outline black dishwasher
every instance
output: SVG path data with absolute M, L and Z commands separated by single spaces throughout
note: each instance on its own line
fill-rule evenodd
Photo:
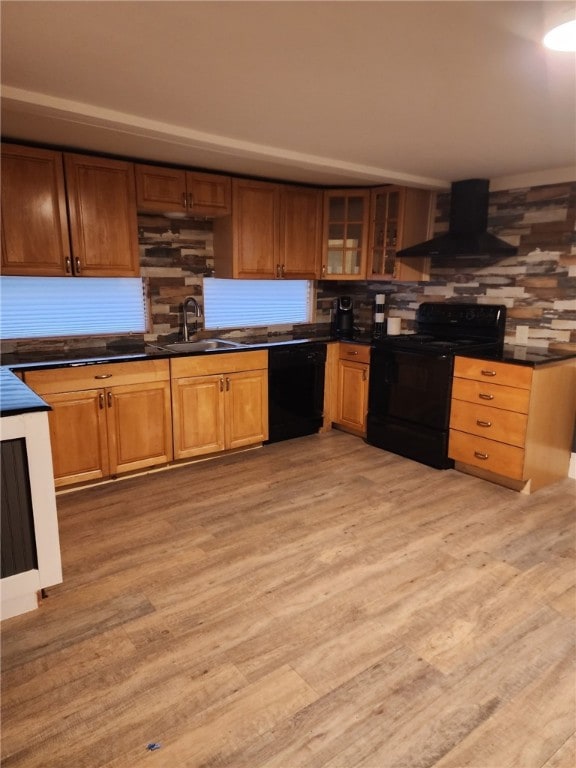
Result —
M 323 410 L 326 352 L 326 343 L 310 342 L 301 343 L 291 342 L 269 348 L 269 391 L 269 443 L 317 433 L 323 421 Z

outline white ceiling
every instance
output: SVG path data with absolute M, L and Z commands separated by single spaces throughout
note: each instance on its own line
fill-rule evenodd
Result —
M 338 0 L 287 2 L 93 1 L 57 2 L 2 1 L 2 134 L 8 137 L 249 175 L 331 185 L 395 182 L 443 189 L 452 180 L 477 177 L 495 180 L 527 174 L 571 173 L 576 161 L 576 55 L 546 51 L 540 43 L 549 15 L 574 4 L 530 1 L 370 2 Z

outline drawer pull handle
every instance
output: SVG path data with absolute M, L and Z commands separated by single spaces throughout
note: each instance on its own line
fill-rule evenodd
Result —
M 492 426 L 492 422 L 483 420 L 477 419 L 476 423 L 478 426 L 485 427 L 490 427 Z
M 112 374 L 110 373 L 106 373 L 108 374 L 101 374 L 95 375 L 95 377 L 94 378 L 98 380 L 107 379 L 112 377 Z
M 483 393 L 479 393 L 479 398 L 481 399 L 488 400 L 492 400 L 494 399 L 494 395 L 493 394 Z
M 113 403 L 113 399 L 112 392 L 108 391 L 107 394 L 108 407 L 111 408 Z
M 350 356 L 355 356 L 359 354 L 359 352 L 355 350 L 353 351 L 350 350 L 345 353 Z
M 100 410 L 104 409 L 104 394 L 105 393 L 101 392 L 98 397 L 99 406 Z
M 474 454 L 475 457 L 482 460 L 487 460 L 489 457 L 489 455 L 485 453 L 477 451 L 475 451 Z
M 485 376 L 492 377 L 496 376 L 496 371 L 492 370 L 483 369 L 482 371 L 481 369 L 481 374 Z

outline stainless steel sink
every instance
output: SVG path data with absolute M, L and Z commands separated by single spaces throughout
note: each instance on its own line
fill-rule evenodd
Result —
M 182 342 L 175 342 L 162 345 L 162 344 L 151 345 L 158 349 L 165 351 L 174 352 L 190 353 L 195 352 L 205 352 L 223 350 L 242 347 L 244 345 L 240 343 L 221 339 L 209 339 L 205 340 Z

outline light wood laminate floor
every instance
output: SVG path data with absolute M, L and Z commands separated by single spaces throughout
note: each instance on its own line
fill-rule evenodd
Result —
M 182 768 L 572 768 L 576 764 L 575 639 L 576 590 L 575 481 L 567 480 L 527 497 L 455 471 L 437 471 L 367 445 L 358 438 L 336 431 L 58 496 L 65 582 L 51 590 L 38 610 L 2 623 L 3 768 Z

